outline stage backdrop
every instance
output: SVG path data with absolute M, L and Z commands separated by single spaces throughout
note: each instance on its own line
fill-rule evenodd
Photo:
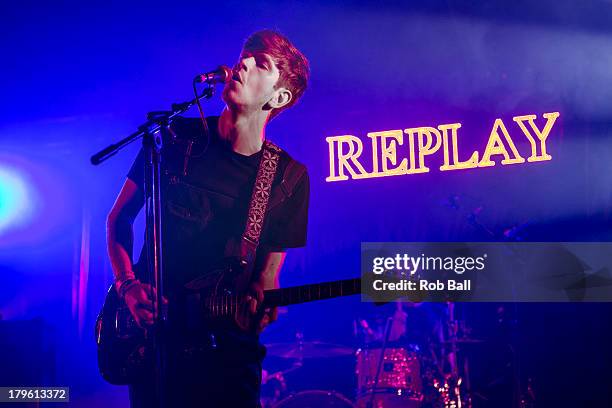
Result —
M 280 280 L 285 285 L 353 277 L 359 272 L 359 250 L 361 241 L 496 241 L 504 239 L 578 241 L 609 240 L 612 196 L 611 142 L 612 58 L 612 3 L 604 1 L 486 2 L 433 1 L 425 5 L 352 1 L 335 4 L 324 2 L 225 2 L 212 4 L 190 1 L 177 3 L 125 2 L 45 4 L 25 1 L 4 6 L 0 40 L 4 52 L 0 72 L 2 120 L 0 124 L 0 312 L 5 320 L 41 318 L 55 330 L 56 385 L 71 385 L 75 406 L 106 406 L 112 402 L 125 403 L 125 390 L 105 385 L 96 373 L 92 324 L 112 275 L 105 251 L 105 218 L 139 147 L 135 144 L 99 167 L 89 165 L 89 155 L 135 130 L 149 111 L 166 109 L 171 103 L 190 99 L 193 75 L 236 62 L 244 38 L 259 28 L 275 28 L 286 34 L 310 59 L 312 75 L 309 90 L 297 106 L 271 122 L 267 135 L 308 167 L 311 183 L 310 217 L 307 248 L 290 252 Z M 353 135 L 364 142 L 364 157 L 371 153 L 366 133 L 458 123 L 461 160 L 467 160 L 473 150 L 483 153 L 496 119 L 501 119 L 522 157 L 530 157 L 530 143 L 512 117 L 533 114 L 540 129 L 546 124 L 543 113 L 560 112 L 545 144 L 551 160 L 503 166 L 498 155 L 492 167 L 441 172 L 442 150 L 427 159 L 430 173 L 330 182 L 329 136 Z M 353 318 L 371 308 L 354 298 L 288 308 L 264 336 L 264 341 L 290 341 L 299 330 L 306 338 L 351 344 Z M 526 325 L 551 333 L 543 342 L 552 342 L 556 334 L 584 330 L 580 347 L 595 355 L 607 331 L 601 320 L 611 311 L 607 305 L 525 305 Z M 223 106 L 218 95 L 203 106 L 208 115 L 217 115 Z M 485 309 L 473 305 L 465 309 L 475 323 L 486 319 Z M 544 350 L 546 345 L 534 341 L 543 333 L 522 331 L 527 342 Z M 546 370 L 538 378 L 544 389 L 557 387 Z M 136 246 L 142 243 L 142 222 L 136 228 Z M 407 157 L 408 144 L 397 147 L 400 158 Z M 572 318 L 544 319 L 552 314 Z

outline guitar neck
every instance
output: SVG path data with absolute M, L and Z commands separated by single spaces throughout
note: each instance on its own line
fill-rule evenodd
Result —
M 361 280 L 358 278 L 304 285 L 268 290 L 264 291 L 264 306 L 268 307 L 283 306 L 333 298 L 354 295 L 360 293 L 361 289 Z

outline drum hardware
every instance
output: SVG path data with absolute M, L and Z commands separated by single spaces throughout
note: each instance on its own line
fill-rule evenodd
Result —
M 472 408 L 472 393 L 470 385 L 469 362 L 464 350 L 467 346 L 482 344 L 484 340 L 472 336 L 470 328 L 461 320 L 456 319 L 455 305 L 447 301 L 445 317 L 438 315 L 435 320 L 440 331 L 432 331 L 433 341 L 421 345 L 408 343 L 407 338 L 391 339 L 394 326 L 398 326 L 397 313 L 375 322 L 360 319 L 354 321 L 354 334 L 365 343 L 354 353 L 352 347 L 318 341 L 304 341 L 301 333 L 296 334 L 296 342 L 267 344 L 268 355 L 296 362 L 289 370 L 280 371 L 265 377 L 264 384 L 276 383 L 275 387 L 279 389 L 264 407 L 284 408 L 325 407 L 389 408 L 402 407 L 411 408 L 423 407 Z M 354 354 L 356 361 L 357 392 L 354 405 L 340 394 L 333 391 L 312 390 L 299 392 L 286 396 L 291 389 L 283 377 L 287 372 L 299 369 L 304 359 L 346 356 Z
M 446 333 L 448 338 L 442 341 L 442 347 L 448 351 L 447 358 L 450 369 L 450 373 L 445 373 L 443 383 L 434 383 L 434 387 L 439 391 L 445 408 L 462 408 L 461 385 L 463 381 L 459 374 L 458 361 L 457 355 L 458 349 L 458 334 L 459 322 L 455 319 L 454 310 L 454 303 L 447 301 L 447 320 L 446 325 L 447 329 Z
M 371 395 L 370 400 L 368 406 L 371 407 L 374 405 L 375 397 L 375 391 L 377 390 L 379 383 L 381 371 L 385 357 L 386 348 L 390 333 L 391 326 L 393 322 L 392 316 L 387 319 L 384 332 L 385 333 L 380 355 L 378 358 L 378 362 Z
M 266 369 L 262 370 L 262 384 L 260 401 L 263 408 L 267 408 L 275 406 L 279 401 L 287 395 L 287 389 L 288 391 L 287 382 L 285 376 L 290 373 L 300 368 L 304 365 L 301 360 L 293 362 L 292 366 L 284 370 L 278 371 L 270 374 Z
M 442 403 L 444 408 L 461 408 L 463 407 L 461 395 L 461 389 L 462 379 L 461 377 L 455 378 L 451 375 L 446 375 L 443 382 L 441 382 L 434 378 L 434 386 L 440 394 Z
M 278 358 L 293 361 L 291 367 L 271 374 L 264 371 L 262 378 L 262 394 L 261 403 L 264 408 L 354 408 L 353 403 L 341 394 L 334 391 L 316 390 L 303 391 L 287 395 L 289 389 L 284 376 L 303 367 L 304 359 L 314 359 L 350 356 L 354 355 L 354 348 L 343 345 L 317 341 L 304 341 L 304 334 L 299 330 L 295 336 L 295 342 L 266 344 L 267 355 Z

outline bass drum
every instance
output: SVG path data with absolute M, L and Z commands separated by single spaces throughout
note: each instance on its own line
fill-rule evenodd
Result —
M 312 390 L 310 391 L 305 391 L 293 394 L 279 402 L 274 408 L 353 408 L 355 407 L 353 403 L 342 395 L 336 392 L 330 391 Z

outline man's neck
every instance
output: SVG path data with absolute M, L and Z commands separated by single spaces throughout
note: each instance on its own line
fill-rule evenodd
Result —
M 226 107 L 221 114 L 219 122 L 219 130 L 222 138 L 228 141 L 234 151 L 243 155 L 249 156 L 260 151 L 265 137 L 265 128 L 267 121 L 267 116 L 260 113 L 249 115 L 237 113 L 232 111 Z

